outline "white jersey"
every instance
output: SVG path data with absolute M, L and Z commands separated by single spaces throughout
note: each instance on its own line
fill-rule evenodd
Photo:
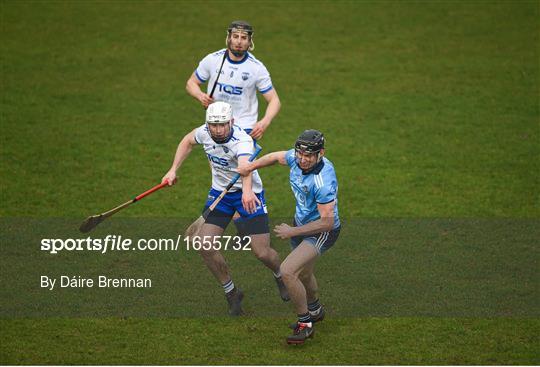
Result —
M 212 187 L 220 192 L 224 190 L 236 173 L 232 170 L 238 168 L 238 157 L 244 155 L 251 156 L 254 151 L 254 143 L 252 138 L 242 129 L 234 125 L 232 133 L 228 141 L 222 144 L 215 143 L 211 136 L 205 123 L 196 129 L 195 136 L 195 140 L 198 144 L 202 144 L 212 168 Z M 257 171 L 253 171 L 252 178 L 252 189 L 254 193 L 260 193 L 263 189 L 261 179 Z M 232 192 L 237 191 L 242 189 L 242 179 L 240 178 L 229 191 Z
M 226 102 L 232 105 L 235 124 L 243 129 L 253 129 L 254 125 L 258 120 L 258 102 L 256 94 L 257 89 L 262 95 L 273 89 L 272 82 L 268 71 L 265 66 L 250 53 L 247 52 L 242 60 L 237 62 L 233 61 L 227 56 L 213 96 L 214 100 Z M 201 83 L 208 82 L 207 89 L 209 95 L 216 79 L 226 49 L 221 50 L 207 55 L 200 63 L 195 71 L 195 75 Z

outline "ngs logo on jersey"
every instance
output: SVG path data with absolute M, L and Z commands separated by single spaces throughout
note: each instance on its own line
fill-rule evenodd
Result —
M 224 92 L 233 95 L 242 95 L 243 89 L 243 87 L 240 87 L 227 84 L 219 83 L 218 81 L 217 85 L 219 86 L 219 90 L 220 92 Z
M 229 163 L 227 159 L 218 157 L 207 153 L 208 159 L 212 162 L 219 165 L 226 167 L 230 164 Z

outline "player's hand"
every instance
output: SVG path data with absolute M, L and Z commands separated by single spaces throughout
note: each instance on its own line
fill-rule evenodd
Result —
M 166 173 L 166 174 L 162 179 L 162 183 L 167 182 L 169 186 L 170 186 L 174 185 L 177 181 L 177 179 L 176 172 L 171 170 Z
M 202 92 L 199 96 L 198 99 L 204 108 L 208 108 L 208 105 L 214 102 L 214 99 L 212 98 L 207 94 Z
M 282 239 L 286 239 L 290 238 L 294 236 L 294 228 L 286 224 L 282 223 L 282 224 L 276 226 L 274 229 L 276 236 Z
M 246 164 L 238 166 L 238 168 L 234 170 L 239 174 L 244 177 L 249 175 L 253 171 L 251 162 L 246 163 Z
M 262 205 L 260 201 L 252 190 L 247 190 L 249 191 L 243 191 L 242 196 L 242 203 L 245 210 L 250 214 L 252 214 L 256 212 L 258 206 Z
M 261 120 L 262 121 L 258 121 L 254 126 L 253 129 L 250 134 L 251 137 L 258 140 L 261 139 L 265 131 L 268 127 L 270 123 L 265 122 Z

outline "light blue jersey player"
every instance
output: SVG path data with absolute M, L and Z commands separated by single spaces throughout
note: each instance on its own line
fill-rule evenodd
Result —
M 286 161 L 290 168 L 290 185 L 296 200 L 296 208 L 294 221 L 295 226 L 300 226 L 320 219 L 321 216 L 318 210 L 318 205 L 322 205 L 333 202 L 334 204 L 334 224 L 333 229 L 338 229 L 340 226 L 337 201 L 338 184 L 333 164 L 326 157 L 321 157 L 320 161 L 307 173 L 297 164 L 296 149 L 291 149 L 285 155 Z M 328 247 L 323 247 L 323 242 L 318 240 L 315 236 L 305 237 L 316 246 L 318 252 L 322 253 L 328 249 Z M 293 249 L 300 243 L 295 240 Z
M 313 323 L 324 320 L 325 312 L 319 301 L 317 281 L 314 275 L 315 260 L 336 242 L 341 228 L 337 204 L 338 184 L 333 164 L 324 157 L 324 135 L 316 130 L 306 130 L 296 140 L 295 149 L 271 153 L 237 170 L 242 175 L 247 175 L 255 170 L 277 163 L 290 166 L 290 184 L 296 200 L 296 211 L 293 227 L 283 223 L 273 228 L 276 235 L 283 239 L 291 238 L 292 251 L 281 265 L 281 273 L 297 312 L 298 320 L 292 327 L 294 331 L 287 339 L 288 344 L 302 344 L 307 339 L 313 337 Z
M 206 113 L 206 123 L 187 134 L 179 144 L 171 167 L 161 181 L 173 185 L 177 180 L 177 171 L 188 156 L 195 145 L 202 145 L 211 167 L 212 175 L 212 184 L 204 207 L 203 212 L 221 195 L 236 174 L 234 170 L 247 164 L 254 150 L 253 140 L 244 130 L 235 126 L 231 106 L 224 102 L 216 102 L 208 106 Z M 289 297 L 280 274 L 280 259 L 278 254 L 270 245 L 268 218 L 264 196 L 263 184 L 256 171 L 235 183 L 219 202 L 214 210 L 210 212 L 197 236 L 203 241 L 210 239 L 219 240 L 235 212 L 239 213 L 243 221 L 240 235 L 244 237 L 249 236 L 251 250 L 260 261 L 273 272 L 282 301 L 288 301 Z M 242 306 L 243 292 L 233 283 L 228 266 L 219 250 L 212 247 L 207 250 L 204 246 L 199 252 L 210 271 L 222 285 L 229 305 L 230 316 L 238 316 L 242 314 Z

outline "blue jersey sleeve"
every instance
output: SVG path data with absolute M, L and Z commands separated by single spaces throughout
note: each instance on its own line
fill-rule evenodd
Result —
M 288 151 L 287 151 L 285 156 L 287 164 L 292 168 L 295 163 L 295 151 L 296 150 L 292 149 Z
M 315 175 L 315 199 L 318 204 L 324 204 L 329 203 L 337 199 L 337 180 L 335 179 L 335 175 Z

